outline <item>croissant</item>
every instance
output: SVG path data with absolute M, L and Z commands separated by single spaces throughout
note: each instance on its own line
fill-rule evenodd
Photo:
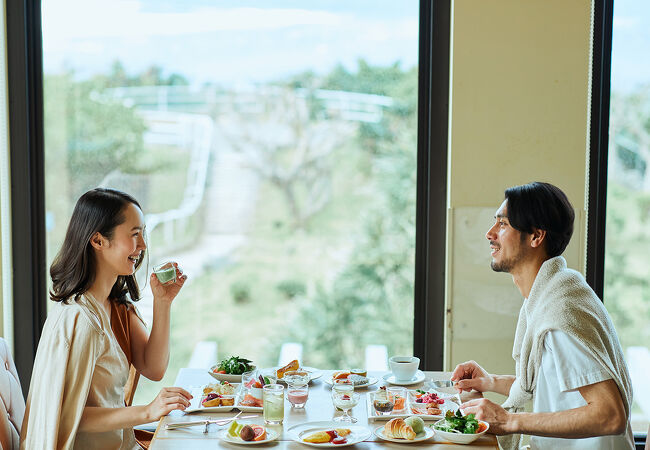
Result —
M 387 422 L 384 428 L 384 434 L 390 438 L 398 439 L 415 440 L 416 434 L 411 426 L 407 425 L 403 419 L 399 418 L 394 418 Z

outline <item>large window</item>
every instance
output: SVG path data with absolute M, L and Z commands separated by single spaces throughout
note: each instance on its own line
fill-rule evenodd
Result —
M 615 4 L 612 41 L 610 129 L 608 172 L 604 294 L 605 304 L 612 316 L 625 352 L 634 388 L 634 400 L 632 420 L 635 431 L 647 431 L 650 415 L 650 388 L 647 382 L 650 363 L 650 235 L 650 4 L 644 1 L 632 0 L 616 0 Z
M 251 358 L 259 366 L 274 366 L 297 354 L 304 365 L 319 367 L 381 366 L 384 358 L 367 356 L 413 352 L 418 82 L 419 1 L 317 1 L 115 1 L 43 0 L 43 38 L 46 225 L 47 267 L 60 247 L 75 200 L 90 187 L 103 186 L 125 190 L 140 200 L 146 216 L 150 266 L 171 259 L 179 261 L 190 279 L 172 308 L 171 363 L 162 385 L 171 385 L 180 366 L 208 367 L 225 356 L 236 355 Z M 153 383 L 141 383 L 135 401 L 150 401 L 159 387 Z M 146 321 L 151 322 L 152 301 L 148 285 L 138 306 Z M 69 21 L 71 10 L 79 20 Z

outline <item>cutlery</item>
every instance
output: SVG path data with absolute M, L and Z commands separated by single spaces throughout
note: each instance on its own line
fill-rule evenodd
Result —
M 253 415 L 238 417 L 241 412 L 236 416 L 231 418 L 223 419 L 211 419 L 198 421 L 184 422 L 170 423 L 166 424 L 165 428 L 169 430 L 173 430 L 179 428 L 201 425 L 206 426 L 210 424 L 225 425 L 230 422 L 238 418 L 245 419 L 259 417 L 259 415 Z
M 439 380 L 433 381 L 432 379 L 432 385 L 436 388 L 440 389 L 441 388 L 453 388 L 455 383 L 453 381 L 449 380 Z M 462 403 L 461 399 L 460 398 L 460 392 L 456 391 L 455 396 L 458 402 L 459 408 Z

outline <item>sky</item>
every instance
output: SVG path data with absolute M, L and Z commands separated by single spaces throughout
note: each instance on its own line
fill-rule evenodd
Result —
M 43 0 L 44 72 L 53 73 L 73 69 L 79 78 L 105 72 L 115 60 L 120 60 L 131 75 L 142 71 L 154 64 L 163 67 L 166 74 L 178 72 L 195 84 L 206 82 L 229 83 L 266 81 L 278 79 L 306 70 L 324 74 L 338 63 L 354 69 L 358 59 L 363 58 L 375 65 L 386 65 L 399 61 L 405 69 L 416 65 L 418 53 L 418 0 L 273 0 L 72 0 Z M 627 91 L 638 85 L 650 83 L 650 0 L 614 0 L 612 68 L 612 90 Z
M 135 74 L 154 64 L 163 67 L 166 73 L 178 72 L 197 85 L 206 81 L 227 83 L 265 81 L 282 78 L 308 69 L 325 74 L 339 62 L 352 69 L 361 57 L 373 64 L 384 65 L 400 62 L 405 69 L 416 65 L 418 52 L 418 0 L 281 1 L 270 1 L 164 0 L 44 0 L 42 4 L 44 60 L 44 73 L 55 73 L 71 69 L 81 78 L 105 71 L 116 60 L 120 60 L 130 74 Z M 68 11 L 75 11 L 74 17 Z

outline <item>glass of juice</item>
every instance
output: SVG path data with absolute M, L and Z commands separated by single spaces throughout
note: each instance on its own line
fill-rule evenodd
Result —
M 307 400 L 309 392 L 308 385 L 310 378 L 309 372 L 298 370 L 296 371 L 289 371 L 285 373 L 283 378 L 287 384 L 287 398 L 293 408 L 299 409 L 304 407 Z
M 176 269 L 172 262 L 166 262 L 161 264 L 160 264 L 153 267 L 153 272 L 161 283 L 163 284 L 176 281 Z
M 277 384 L 271 384 L 263 386 L 263 412 L 264 420 L 267 425 L 275 425 L 282 424 L 284 416 L 284 386 Z

